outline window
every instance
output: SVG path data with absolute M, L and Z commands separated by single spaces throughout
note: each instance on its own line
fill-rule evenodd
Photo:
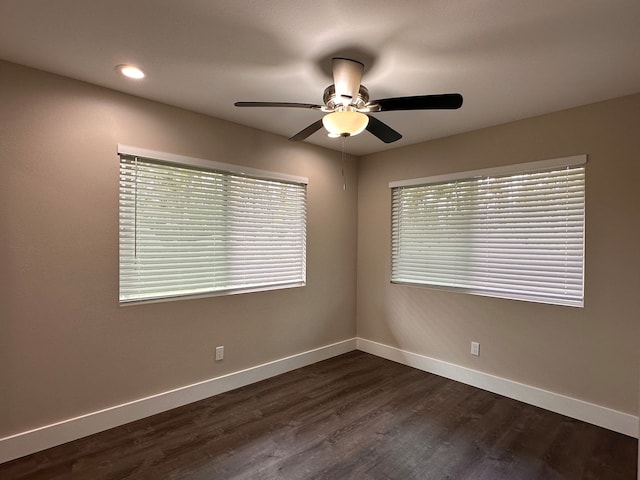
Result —
M 305 285 L 306 278 L 306 189 L 307 179 L 119 145 L 120 165 L 120 303 L 190 296 L 237 293 Z
M 572 157 L 392 183 L 392 226 L 391 279 L 392 283 L 425 285 L 482 295 L 583 307 L 584 221 L 584 188 L 586 155 Z

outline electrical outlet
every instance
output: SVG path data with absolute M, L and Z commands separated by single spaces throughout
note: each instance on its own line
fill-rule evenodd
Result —
M 215 349 L 215 359 L 216 361 L 220 361 L 224 359 L 224 346 L 217 346 Z
M 479 353 L 480 345 L 478 342 L 471 342 L 471 354 L 477 356 L 479 356 L 480 352 Z

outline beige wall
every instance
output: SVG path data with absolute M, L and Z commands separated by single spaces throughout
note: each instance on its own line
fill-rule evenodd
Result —
M 638 370 L 640 331 L 640 189 L 637 184 L 640 177 L 640 94 L 363 157 L 359 162 L 357 314 L 358 336 L 566 395 L 635 415 L 638 411 Z M 586 223 L 585 308 L 573 308 L 482 297 L 389 283 L 390 259 L 390 181 L 573 155 L 588 154 L 586 185 Z M 481 356 L 474 357 L 469 354 L 471 340 L 481 343 Z
M 0 437 L 256 365 L 355 336 L 355 294 L 357 163 L 352 157 L 347 175 L 353 182 L 345 193 L 342 189 L 340 154 L 208 117 L 0 61 Z M 122 307 L 118 306 L 118 143 L 309 177 L 307 287 L 269 292 Z M 213 362 L 215 345 L 225 345 L 225 361 Z

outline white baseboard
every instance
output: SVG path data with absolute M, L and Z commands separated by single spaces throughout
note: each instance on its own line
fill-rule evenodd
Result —
M 361 338 L 354 338 L 281 359 L 144 398 L 6 437 L 0 439 L 0 464 L 14 459 L 175 408 L 306 366 L 356 349 L 428 372 L 448 378 L 596 425 L 633 437 L 638 438 L 639 419 L 635 416 L 527 385 L 396 348 Z
M 357 349 L 390 360 L 485 390 L 554 412 L 612 430 L 635 438 L 639 437 L 639 417 L 549 391 L 446 362 L 361 338 L 357 338 Z
M 48 425 L 0 439 L 0 464 L 8 461 L 118 426 L 197 401 L 256 382 L 312 364 L 356 349 L 356 339 L 353 338 L 250 368 L 182 387 L 169 391 Z

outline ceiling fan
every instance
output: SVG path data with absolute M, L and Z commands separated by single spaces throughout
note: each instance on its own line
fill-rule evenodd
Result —
M 346 137 L 356 135 L 366 130 L 384 142 L 391 143 L 403 138 L 401 134 L 371 114 L 378 112 L 408 110 L 457 109 L 463 104 L 463 97 L 458 93 L 425 95 L 379 99 L 370 101 L 368 89 L 361 82 L 364 66 L 361 62 L 347 58 L 335 57 L 331 59 L 334 83 L 326 88 L 323 95 L 323 105 L 286 102 L 234 102 L 236 107 L 283 107 L 313 109 L 326 113 L 323 118 L 313 123 L 293 136 L 289 140 L 297 141 L 304 140 L 324 126 L 330 137 Z

